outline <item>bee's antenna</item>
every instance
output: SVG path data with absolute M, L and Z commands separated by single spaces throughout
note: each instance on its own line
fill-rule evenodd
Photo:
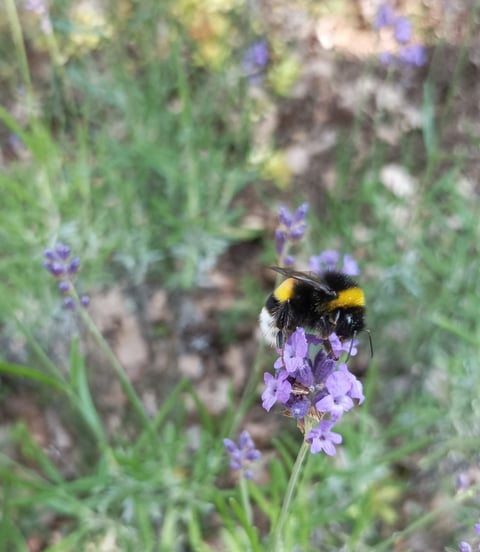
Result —
M 347 363 L 351 356 L 351 352 L 353 347 L 353 344 L 357 334 L 356 330 L 353 334 L 349 349 L 347 359 L 346 357 L 345 363 Z M 373 345 L 371 335 L 371 333 L 369 329 L 364 329 L 365 332 L 368 333 L 371 353 L 371 357 L 373 358 Z
M 351 356 L 351 352 L 353 347 L 354 341 L 357 333 L 356 330 L 353 334 L 350 344 L 350 345 L 347 357 L 345 361 L 345 363 L 347 363 Z

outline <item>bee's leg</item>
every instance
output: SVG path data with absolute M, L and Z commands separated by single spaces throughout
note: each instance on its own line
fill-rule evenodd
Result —
M 340 310 L 338 309 L 332 313 L 329 317 L 329 321 L 332 327 L 335 328 L 339 319 L 340 315 Z M 331 333 L 335 330 L 333 329 Z
M 335 360 L 338 360 L 338 358 L 333 351 L 329 338 L 330 335 L 335 332 L 336 327 L 340 314 L 340 310 L 336 310 L 324 319 L 325 335 L 324 342 L 324 346 L 329 356 Z
M 332 359 L 336 361 L 337 361 L 339 357 L 336 356 L 334 352 L 331 345 L 329 338 L 328 337 L 323 340 L 323 344 L 328 356 Z
M 340 312 L 336 311 L 324 316 L 319 320 L 319 333 L 321 337 L 325 340 L 335 331 L 337 320 Z
M 283 349 L 286 339 L 285 331 L 283 329 L 279 329 L 279 330 L 276 336 L 276 345 L 278 349 Z

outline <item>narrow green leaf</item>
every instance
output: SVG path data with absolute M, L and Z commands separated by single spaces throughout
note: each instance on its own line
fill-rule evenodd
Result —
M 147 552 L 154 551 L 156 539 L 155 532 L 152 522 L 151 516 L 149 514 L 148 510 L 142 500 L 136 499 L 135 502 L 135 515 L 139 530 L 142 546 L 142 551 Z
M 202 538 L 201 522 L 199 521 L 197 513 L 195 510 L 192 510 L 189 516 L 188 521 L 188 526 L 189 544 L 192 550 L 194 550 L 197 552 L 212 552 L 212 548 L 205 543 Z
M 12 486 L 10 482 L 3 480 L 2 499 L 2 514 L 0 517 L 0 552 L 8 552 L 11 550 L 15 550 L 19 552 L 28 552 L 28 548 L 26 543 L 18 529 L 15 525 L 14 517 L 10 510 L 10 495 Z
M 478 347 L 479 343 L 478 337 L 474 334 L 469 333 L 465 328 L 462 328 L 462 324 L 457 321 L 453 321 L 439 314 L 435 314 L 432 318 L 433 323 L 457 337 L 466 343 L 475 347 Z
M 164 515 L 159 546 L 159 552 L 169 552 L 176 549 L 175 548 L 178 536 L 178 523 L 179 521 L 178 517 L 180 513 L 174 506 L 166 511 Z
M 435 102 L 432 84 L 428 81 L 426 81 L 423 86 L 422 118 L 422 128 L 424 144 L 429 157 L 434 155 L 437 150 L 437 140 L 435 122 Z
M 13 432 L 13 436 L 15 440 L 21 448 L 24 455 L 36 462 L 41 468 L 45 476 L 52 481 L 59 483 L 63 482 L 63 477 L 57 468 L 43 450 L 37 444 L 27 428 L 23 423 L 19 423 L 15 428 Z
M 200 418 L 202 427 L 208 432 L 214 434 L 215 430 L 214 422 L 212 417 L 209 413 L 207 409 L 199 397 L 196 391 L 190 383 L 186 390 L 191 396 L 194 401 L 197 408 L 198 414 Z
M 70 352 L 70 371 L 71 383 L 79 400 L 79 407 L 83 418 L 97 438 L 102 447 L 107 445 L 107 439 L 104 431 L 103 426 L 92 398 L 89 387 L 86 373 L 86 369 L 83 358 L 78 348 L 78 340 L 72 340 Z
M 60 540 L 60 541 L 45 549 L 44 552 L 69 552 L 75 550 L 80 550 L 85 537 L 88 533 L 88 528 L 84 527 L 80 527 L 79 529 L 69 534 Z
M 232 497 L 230 500 L 230 505 L 233 511 L 236 515 L 248 539 L 250 545 L 253 552 L 262 552 L 260 545 L 257 531 L 256 527 L 251 524 L 242 505 L 236 500 Z
M 254 501 L 261 511 L 267 515 L 271 522 L 275 520 L 275 518 L 278 514 L 278 508 L 275 508 L 266 498 L 261 488 L 256 485 L 252 484 L 249 489 L 250 497 Z
M 27 378 L 68 393 L 68 386 L 62 381 L 54 377 L 52 377 L 38 370 L 24 366 L 3 361 L 0 361 L 0 373 L 8 374 L 14 376 Z

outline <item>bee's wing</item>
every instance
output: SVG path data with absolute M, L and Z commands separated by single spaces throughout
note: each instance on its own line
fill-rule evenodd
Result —
M 296 271 L 292 269 L 284 267 L 272 266 L 268 267 L 275 271 L 287 277 L 296 279 L 307 283 L 311 285 L 316 289 L 321 291 L 330 297 L 336 297 L 337 293 L 328 286 L 328 285 L 315 275 L 304 272 Z

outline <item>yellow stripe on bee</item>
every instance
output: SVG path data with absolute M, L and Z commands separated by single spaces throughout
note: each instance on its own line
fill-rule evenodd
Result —
M 363 291 L 358 287 L 353 287 L 338 292 L 336 298 L 328 302 L 328 309 L 333 310 L 337 308 L 344 308 L 361 307 L 365 306 L 365 299 Z
M 294 289 L 296 281 L 294 278 L 288 278 L 281 283 L 275 290 L 273 294 L 276 299 L 281 303 L 285 302 L 292 298 L 294 294 Z

